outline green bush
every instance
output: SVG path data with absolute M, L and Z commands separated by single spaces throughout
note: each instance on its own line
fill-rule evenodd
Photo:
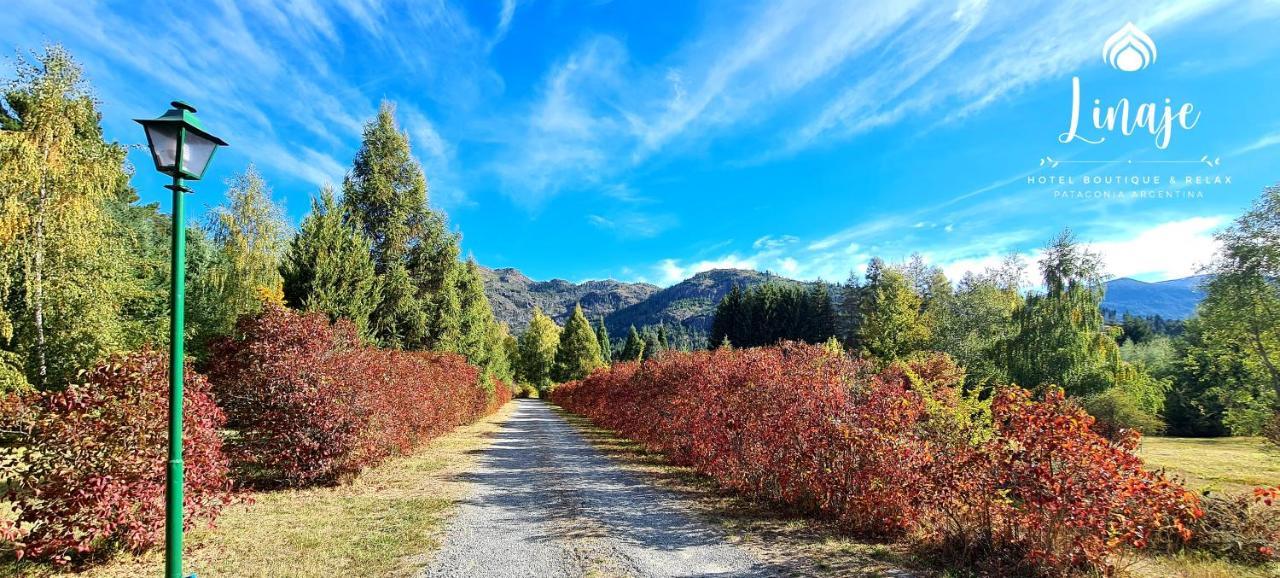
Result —
M 1100 393 L 1085 399 L 1081 405 L 1096 419 L 1093 429 L 1109 439 L 1115 440 L 1120 438 L 1125 430 L 1133 430 L 1148 435 L 1163 433 L 1165 423 L 1157 416 L 1143 409 L 1138 401 L 1130 394 L 1117 386 Z

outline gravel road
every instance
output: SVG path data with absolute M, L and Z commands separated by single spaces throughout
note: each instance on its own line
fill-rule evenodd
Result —
M 612 464 L 545 403 L 537 400 L 516 400 L 517 407 L 465 478 L 470 488 L 448 529 L 443 544 L 423 576 L 431 578 L 514 577 L 730 577 L 755 578 L 774 577 L 777 573 L 727 541 L 720 532 L 685 511 L 677 498 L 651 486 Z

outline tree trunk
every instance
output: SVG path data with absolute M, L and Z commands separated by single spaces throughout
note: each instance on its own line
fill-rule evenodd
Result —
M 47 365 L 46 342 L 44 328 L 44 295 L 43 280 L 44 248 L 44 225 L 46 208 L 48 196 L 47 187 L 42 183 L 39 194 L 35 217 L 34 230 L 34 246 L 32 280 L 33 282 L 32 295 L 36 344 L 37 370 L 37 388 L 44 389 L 47 385 Z

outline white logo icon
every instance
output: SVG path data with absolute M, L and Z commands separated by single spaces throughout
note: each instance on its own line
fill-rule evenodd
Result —
M 1133 72 L 1144 69 L 1154 62 L 1157 57 L 1156 45 L 1148 35 L 1130 21 L 1119 30 L 1107 39 L 1103 48 L 1103 57 L 1112 67 L 1125 72 Z

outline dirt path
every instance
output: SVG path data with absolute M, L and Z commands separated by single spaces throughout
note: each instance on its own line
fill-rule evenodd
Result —
M 656 577 L 698 576 L 768 577 L 779 574 L 740 548 L 726 542 L 722 533 L 688 513 L 677 499 L 618 467 L 592 447 L 578 432 L 545 403 L 535 400 L 516 400 L 517 407 L 470 472 L 460 476 L 471 485 L 448 529 L 444 543 L 423 575 L 428 578 L 601 576 Z

